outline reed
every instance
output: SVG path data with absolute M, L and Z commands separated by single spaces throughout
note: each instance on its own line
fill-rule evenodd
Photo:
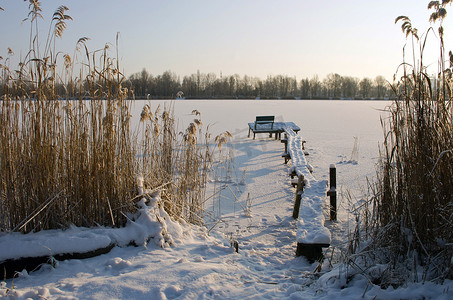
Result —
M 172 107 L 152 111 L 149 105 L 145 106 L 141 115 L 140 128 L 131 129 L 131 101 L 127 99 L 129 91 L 124 85 L 124 76 L 120 71 L 117 49 L 116 56 L 111 57 L 109 44 L 99 50 L 90 52 L 86 44 L 88 38 L 82 38 L 78 41 L 73 56 L 58 54 L 54 41 L 61 37 L 68 21 L 73 20 L 66 13 L 68 7 L 60 6 L 54 14 L 44 48 L 39 49 L 38 23 L 41 11 L 40 1 L 29 1 L 30 49 L 24 60 L 19 63 L 18 70 L 10 70 L 8 61 L 13 54 L 12 49 L 1 66 L 0 89 L 1 94 L 0 119 L 0 230 L 26 232 L 57 228 L 66 228 L 71 225 L 82 226 L 121 226 L 125 224 L 127 212 L 135 211 L 135 201 L 143 192 L 143 188 L 161 190 L 163 206 L 172 217 L 202 224 L 202 205 L 207 177 L 211 169 L 210 158 L 214 150 L 208 131 L 203 128 L 199 112 L 194 112 L 195 118 L 184 133 L 178 136 Z M 57 96 L 60 90 L 64 91 L 64 100 Z
M 172 107 L 164 107 L 162 112 L 159 105 L 153 114 L 150 105 L 145 105 L 141 114 L 141 132 L 140 153 L 144 153 L 139 160 L 139 166 L 140 174 L 143 174 L 145 189 L 152 189 L 158 186 L 166 185 L 162 195 L 165 210 L 173 217 L 197 224 L 203 224 L 203 209 L 207 180 L 212 168 L 212 157 L 215 149 L 212 145 L 208 127 L 204 128 L 199 111 L 193 111 L 194 119 L 183 132 L 176 134 L 175 119 Z
M 404 16 L 398 17 L 395 22 L 400 22 L 402 29 L 414 49 L 412 62 L 404 61 L 400 68 L 402 74 L 400 79 L 391 86 L 398 98 L 389 109 L 390 118 L 381 120 L 385 135 L 375 184 L 371 186 L 372 196 L 368 202 L 357 215 L 357 222 L 362 224 L 361 234 L 355 234 L 353 257 L 359 258 L 362 263 L 368 259 L 368 264 L 387 263 L 388 267 L 375 281 L 383 285 L 399 285 L 408 281 L 440 280 L 453 277 L 451 262 L 453 251 L 453 205 L 452 201 L 453 189 L 453 127 L 452 78 L 453 56 L 451 52 L 447 56 L 444 47 L 444 30 L 442 22 L 446 15 L 446 7 L 451 1 L 431 1 L 427 7 L 433 11 L 430 17 L 431 26 L 438 25 L 437 31 L 440 43 L 439 70 L 436 76 L 428 75 L 423 60 L 424 47 L 428 38 L 433 38 L 434 26 L 421 38 L 409 18 Z

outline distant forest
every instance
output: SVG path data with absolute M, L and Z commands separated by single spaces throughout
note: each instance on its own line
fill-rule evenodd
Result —
M 262 99 L 331 99 L 392 99 L 394 94 L 386 80 L 382 75 L 373 79 L 367 78 L 360 79 L 353 77 L 330 73 L 321 81 L 316 74 L 314 77 L 298 80 L 294 77 L 283 75 L 269 76 L 265 79 L 245 75 L 241 77 L 237 74 L 226 76 L 199 72 L 182 78 L 169 70 L 160 75 L 154 76 L 144 69 L 128 77 L 127 83 L 136 99 L 170 98 L 183 97 L 187 98 L 220 99 L 254 99 L 258 97 Z

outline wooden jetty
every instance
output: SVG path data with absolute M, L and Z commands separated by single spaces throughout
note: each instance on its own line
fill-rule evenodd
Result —
M 335 181 L 332 182 L 332 172 L 334 167 L 331 166 L 331 188 L 327 190 L 327 180 L 317 180 L 312 174 L 312 170 L 307 162 L 304 147 L 305 141 L 296 133 L 301 130 L 297 125 L 292 122 L 274 122 L 274 116 L 257 116 L 255 123 L 249 123 L 249 138 L 250 132 L 254 132 L 254 139 L 256 133 L 269 133 L 271 138 L 274 132 L 276 139 L 281 139 L 281 134 L 284 133 L 286 137 L 280 141 L 285 144 L 285 151 L 282 156 L 285 160 L 285 165 L 291 160 L 291 167 L 289 173 L 292 179 L 291 184 L 296 187 L 294 208 L 293 211 L 293 218 L 298 219 L 296 239 L 297 243 L 296 256 L 304 256 L 310 261 L 318 261 L 323 259 L 322 248 L 330 247 L 331 239 L 331 234 L 329 229 L 324 226 L 325 220 L 323 209 L 324 203 L 327 195 L 331 196 L 331 200 L 335 200 L 334 207 L 332 201 L 330 211 L 331 219 L 336 220 L 336 198 Z M 293 179 L 297 176 L 297 180 Z

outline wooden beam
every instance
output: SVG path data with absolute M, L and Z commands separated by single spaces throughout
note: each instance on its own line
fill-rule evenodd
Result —
M 312 263 L 316 261 L 322 261 L 324 257 L 323 255 L 322 248 L 325 248 L 331 246 L 328 244 L 309 244 L 297 243 L 296 256 L 304 256 Z

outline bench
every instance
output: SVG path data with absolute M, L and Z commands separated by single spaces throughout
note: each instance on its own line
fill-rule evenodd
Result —
M 256 116 L 256 119 L 254 123 L 249 123 L 249 132 L 248 137 L 250 137 L 250 132 L 253 131 L 253 139 L 255 139 L 255 134 L 258 133 L 269 133 L 271 137 L 274 132 L 274 126 L 275 116 Z
M 311 262 L 323 259 L 322 248 L 330 247 L 331 237 L 330 231 L 324 225 L 325 218 L 323 212 L 323 205 L 326 197 L 327 181 L 323 180 L 317 180 L 313 177 L 311 169 L 307 163 L 303 149 L 305 141 L 303 141 L 301 137 L 296 135 L 290 128 L 285 128 L 286 137 L 285 148 L 285 164 L 289 156 L 292 163 L 289 173 L 292 177 L 297 176 L 297 183 L 293 181 L 291 183 L 296 185 L 296 194 L 293 212 L 293 218 L 298 219 L 296 240 L 297 242 L 296 256 L 304 256 Z
M 257 129 L 257 125 L 262 125 L 269 124 L 271 125 L 271 129 L 273 129 L 273 125 L 275 120 L 275 116 L 256 116 L 255 125 L 255 129 Z
M 269 136 L 272 137 L 272 134 L 275 134 L 275 139 L 280 139 L 281 135 L 285 128 L 290 128 L 296 133 L 301 130 L 298 126 L 292 122 L 275 122 L 275 116 L 256 116 L 256 122 L 248 123 L 249 129 L 248 136 L 249 138 L 252 131 L 253 133 L 253 139 L 255 139 L 256 133 L 269 133 Z

